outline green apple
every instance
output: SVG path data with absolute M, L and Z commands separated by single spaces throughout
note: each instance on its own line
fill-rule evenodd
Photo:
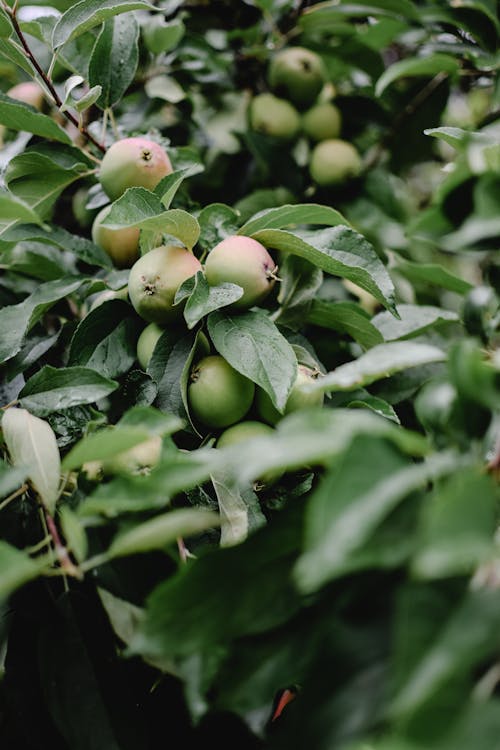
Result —
M 111 204 L 101 209 L 95 217 L 92 224 L 91 230 L 91 234 L 93 242 L 104 250 L 111 258 L 115 267 L 122 269 L 131 267 L 137 260 L 139 256 L 139 240 L 140 230 L 136 227 L 127 227 L 116 229 L 109 228 L 102 225 L 111 210 Z
M 303 365 L 299 365 L 297 371 L 297 376 L 288 397 L 283 414 L 282 415 L 274 405 L 270 397 L 264 389 L 260 388 L 256 388 L 255 404 L 258 415 L 268 424 L 274 425 L 282 419 L 285 415 L 295 411 L 314 406 L 322 406 L 324 402 L 324 394 L 319 391 L 308 391 L 307 386 L 317 378 L 317 372 Z
M 235 309 L 246 309 L 264 300 L 275 285 L 277 268 L 276 264 L 264 245 L 249 237 L 238 235 L 230 235 L 216 245 L 207 256 L 204 267 L 206 279 L 210 286 L 215 286 L 225 282 L 230 282 L 241 286 L 244 291 L 243 296 L 230 305 Z
M 153 437 L 137 445 L 102 462 L 102 471 L 105 476 L 117 474 L 137 474 L 148 473 L 158 462 L 160 458 L 162 445 L 162 438 L 158 435 Z
M 326 71 L 321 57 L 313 51 L 301 46 L 292 46 L 283 49 L 276 53 L 271 59 L 268 70 L 267 79 L 270 88 L 277 96 L 288 99 L 299 108 L 306 108 L 313 104 L 323 87 L 326 79 Z
M 165 150 L 158 143 L 143 137 L 132 137 L 116 141 L 106 152 L 102 160 L 98 174 L 99 180 L 104 191 L 113 202 L 130 187 L 141 186 L 153 191 L 162 178 L 174 171 L 169 157 Z
M 236 370 L 219 354 L 205 356 L 197 362 L 191 370 L 187 393 L 190 413 L 194 420 L 209 428 L 221 429 L 237 422 L 246 415 L 252 404 L 255 391 L 254 383 Z
M 341 132 L 342 120 L 340 111 L 332 102 L 322 102 L 314 105 L 303 114 L 302 119 L 302 130 L 310 139 L 316 142 L 334 138 L 338 138 Z
M 255 131 L 269 135 L 285 141 L 289 141 L 293 139 L 298 135 L 301 123 L 299 114 L 296 109 L 289 101 L 277 97 L 271 93 L 267 92 L 255 95 L 249 104 L 249 120 L 251 128 Z
M 313 181 L 319 186 L 328 187 L 339 185 L 347 182 L 360 174 L 362 166 L 361 158 L 356 148 L 350 143 L 341 139 L 327 139 L 317 143 L 312 152 L 309 165 L 310 174 Z
M 137 313 L 146 321 L 164 324 L 176 319 L 182 314 L 183 304 L 174 305 L 174 300 L 177 290 L 182 283 L 201 269 L 201 263 L 191 251 L 181 246 L 168 244 L 153 249 L 138 259 L 131 268 L 128 281 L 129 297 Z
M 256 437 L 268 437 L 274 435 L 274 428 L 268 424 L 254 420 L 245 420 L 232 425 L 224 430 L 219 436 L 215 445 L 217 449 L 239 444 Z M 254 489 L 258 490 L 276 483 L 283 475 L 283 471 L 270 471 L 257 479 Z

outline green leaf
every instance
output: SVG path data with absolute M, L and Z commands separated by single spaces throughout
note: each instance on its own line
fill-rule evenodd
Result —
M 45 243 L 72 253 L 79 259 L 87 264 L 109 269 L 113 267 L 112 261 L 107 253 L 88 239 L 73 234 L 60 226 L 45 224 L 43 228 L 32 224 L 19 224 L 8 229 L 2 233 L 2 241 L 16 243 L 28 240 Z
M 387 308 L 397 315 L 394 297 L 394 286 L 386 269 L 371 244 L 361 235 L 346 226 L 340 225 L 335 227 L 314 231 L 291 232 L 275 229 L 267 229 L 256 232 L 251 236 L 269 248 L 297 255 L 309 261 L 329 274 L 349 279 L 370 293 Z
M 28 472 L 27 468 L 19 467 L 13 467 L 2 460 L 0 463 L 0 498 L 3 499 L 19 488 L 28 476 Z
M 68 145 L 72 145 L 71 139 L 67 132 L 50 117 L 39 112 L 32 106 L 11 98 L 5 94 L 0 93 L 0 124 L 10 129 L 18 131 L 26 131 L 49 140 L 54 140 Z
M 238 234 L 249 236 L 266 229 L 281 229 L 292 226 L 304 225 L 349 226 L 349 222 L 337 211 L 330 207 L 318 204 L 292 204 L 260 211 L 251 218 L 238 230 Z
M 40 416 L 44 416 L 56 411 L 67 409 L 76 405 L 93 403 L 113 392 L 118 387 L 118 383 L 103 376 L 94 370 L 83 367 L 65 367 L 55 368 L 47 364 L 28 380 L 19 395 L 21 405 Z
M 312 466 L 329 466 L 336 457 L 346 449 L 357 435 L 367 434 L 390 439 L 403 451 L 419 457 L 429 452 L 429 445 L 422 435 L 403 429 L 398 425 L 368 410 L 339 408 L 331 409 L 318 407 L 291 413 L 279 421 L 274 433 L 270 436 L 254 438 L 246 444 L 245 459 L 243 464 L 238 444 L 217 449 L 220 455 L 221 465 L 236 478 L 242 487 L 269 472 L 282 471 L 293 471 Z
M 13 31 L 13 27 L 11 22 L 4 9 L 0 7 L 0 37 L 9 37 Z
M 27 410 L 18 408 L 9 408 L 4 412 L 1 422 L 3 436 L 13 465 L 17 467 L 25 467 L 30 481 L 47 509 L 53 514 L 59 494 L 61 467 L 60 457 L 54 432 L 47 422 L 31 414 Z
M 180 418 L 186 425 L 189 421 L 186 392 L 186 386 L 188 374 L 195 350 L 196 334 L 181 328 L 167 328 L 158 340 L 148 366 L 148 373 L 157 384 L 158 388 L 157 396 L 154 403 L 161 411 L 173 414 Z
M 247 538 L 248 534 L 258 526 L 265 524 L 266 520 L 260 508 L 259 501 L 255 493 L 250 486 L 245 488 L 239 487 L 232 476 L 223 467 L 218 469 L 210 476 L 217 499 L 219 508 L 220 538 L 220 547 L 231 546 L 242 542 Z
M 180 429 L 183 425 L 182 421 L 170 415 L 162 414 L 148 407 L 137 407 L 129 411 L 121 421 L 115 426 L 105 428 L 86 436 L 75 445 L 64 458 L 62 466 L 65 471 L 76 469 L 88 462 L 109 459 L 147 440 L 153 435 L 169 435 Z M 149 425 L 154 417 L 155 427 L 153 431 Z M 139 415 L 144 412 L 149 415 L 149 419 Z
M 160 464 L 156 465 L 148 475 L 121 476 L 101 485 L 83 501 L 78 510 L 79 514 L 86 517 L 103 516 L 111 519 L 121 513 L 130 513 L 167 507 L 176 495 L 191 489 L 209 480 L 212 473 L 220 464 L 220 454 L 214 449 L 198 449 L 194 451 L 168 451 L 161 459 Z
M 106 377 L 115 378 L 120 377 L 130 370 L 136 360 L 137 340 L 141 330 L 141 323 L 128 303 L 121 300 L 109 300 L 90 311 L 78 325 L 71 340 L 68 359 L 68 366 L 80 366 L 94 369 Z
M 203 273 L 199 270 L 194 276 L 187 279 L 178 289 L 175 298 L 176 303 L 181 301 L 187 297 L 183 313 L 188 329 L 192 329 L 201 319 L 210 313 L 234 302 L 243 295 L 243 289 L 238 285 L 228 282 L 215 286 L 210 286 L 207 282 Z
M 139 59 L 138 41 L 139 37 L 139 26 L 133 14 L 125 14 L 113 17 L 106 21 L 96 42 L 89 64 L 89 85 L 93 87 L 100 84 L 102 90 L 97 100 L 98 105 L 102 110 L 111 107 L 120 100 L 134 79 Z
M 31 223 L 37 224 L 43 226 L 43 222 L 36 212 L 24 201 L 9 192 L 9 191 L 0 189 L 0 222 L 11 221 Z
M 153 549 L 161 549 L 175 542 L 179 538 L 189 537 L 220 525 L 218 514 L 206 509 L 196 508 L 183 508 L 173 510 L 153 518 L 127 531 L 121 533 L 114 538 L 108 552 L 111 557 L 117 557 L 136 554 L 149 551 Z
M 255 635 L 287 623 L 299 608 L 299 600 L 290 580 L 290 566 L 299 543 L 299 529 L 294 519 L 283 518 L 272 527 L 265 526 L 249 537 L 243 544 L 222 548 L 206 553 L 157 586 L 147 601 L 146 612 L 139 632 L 130 645 L 131 652 L 164 659 L 175 656 L 188 657 L 197 653 L 210 653 L 216 647 L 247 635 Z M 216 580 L 222 585 L 213 585 Z
M 185 32 L 185 26 L 181 19 L 178 18 L 166 23 L 159 15 L 152 17 L 142 28 L 145 43 L 147 47 L 153 54 L 157 55 L 175 48 L 183 37 Z
M 421 282 L 435 285 L 447 290 L 461 294 L 465 294 L 474 287 L 470 282 L 457 276 L 439 264 L 427 263 L 416 263 L 399 257 L 392 268 L 412 282 Z
M 111 426 L 90 434 L 86 436 L 75 445 L 64 458 L 62 466 L 66 472 L 80 467 L 87 462 L 106 460 L 132 448 L 141 443 L 146 441 L 150 436 L 146 429 L 139 427 L 119 427 Z
M 64 537 L 67 546 L 78 562 L 82 562 L 87 556 L 88 544 L 86 533 L 83 525 L 76 513 L 67 506 L 63 506 L 60 510 L 59 516 Z
M 490 477 L 476 471 L 468 470 L 459 472 L 438 484 L 424 506 L 417 540 L 418 548 L 411 565 L 413 575 L 420 578 L 441 578 L 449 576 L 472 574 L 477 566 L 494 556 L 494 542 L 496 509 L 499 498 L 497 488 Z
M 413 342 L 392 342 L 385 344 L 379 344 L 360 356 L 358 359 L 339 366 L 334 370 L 312 382 L 308 389 L 326 392 L 337 391 L 348 391 L 366 385 L 404 370 L 422 365 L 446 360 L 446 353 L 434 346 Z
M 39 576 L 43 568 L 40 563 L 30 558 L 27 554 L 0 540 L 0 599 L 5 599 L 22 586 L 29 581 Z
M 40 285 L 37 290 L 20 303 L 2 308 L 0 312 L 0 329 L 2 333 L 0 340 L 0 361 L 4 362 L 17 354 L 20 350 L 24 339 L 27 333 L 47 310 L 58 301 L 73 294 L 83 283 L 82 279 L 63 278 L 45 283 Z
M 425 305 L 398 304 L 398 311 L 401 319 L 397 320 L 387 312 L 380 312 L 372 318 L 371 323 L 378 330 L 385 341 L 410 338 L 421 334 L 428 330 L 449 322 L 455 322 L 459 320 L 457 313 L 441 308 Z
M 375 90 L 375 94 L 378 98 L 384 92 L 387 87 L 400 78 L 407 77 L 431 77 L 441 74 L 446 74 L 451 75 L 458 73 L 460 65 L 458 60 L 452 56 L 440 53 L 434 53 L 421 58 L 407 58 L 394 63 L 381 75 L 376 84 Z
M 170 235 L 180 240 L 187 248 L 192 249 L 198 240 L 200 229 L 197 220 L 189 213 L 181 209 L 172 209 L 165 211 L 161 199 L 154 193 L 142 187 L 134 187 L 128 189 L 122 196 L 113 203 L 111 209 L 102 225 L 114 229 L 136 226 L 142 229 L 155 231 Z
M 353 442 L 349 449 L 324 477 L 309 503 L 306 514 L 304 550 L 294 570 L 295 581 L 304 593 L 309 593 L 349 571 L 351 559 L 368 541 L 385 518 L 412 492 L 420 488 L 425 488 L 429 481 L 452 473 L 463 464 L 463 457 L 451 454 L 434 454 L 416 465 L 386 442 L 374 437 L 362 436 Z
M 207 323 L 211 339 L 218 352 L 239 372 L 254 382 L 265 390 L 278 410 L 283 410 L 297 374 L 297 360 L 292 347 L 269 318 L 263 311 L 250 311 L 234 314 L 223 311 L 214 311 L 208 316 Z
M 369 318 L 360 308 L 357 304 L 346 302 L 331 302 L 315 299 L 312 304 L 307 314 L 308 323 L 324 328 L 338 331 L 349 335 L 365 349 L 369 349 L 383 342 L 382 336 Z
M 89 164 L 84 154 L 77 149 L 48 143 L 41 143 L 28 149 L 11 160 L 5 171 L 5 181 L 11 192 L 29 204 L 40 216 L 45 217 L 63 190 L 77 180 L 90 173 Z M 10 227 L 2 226 L 2 234 Z
M 350 17 L 362 16 L 387 16 L 418 21 L 418 13 L 413 3 L 408 0 L 379 0 L 348 2 L 339 3 L 335 0 L 328 2 L 323 2 L 306 10 L 300 17 L 300 26 L 305 32 L 324 31 L 336 26 L 343 20 Z
M 141 9 L 146 10 L 154 10 L 154 6 L 144 0 L 83 0 L 71 6 L 59 19 L 54 29 L 52 42 L 54 50 L 59 47 L 110 18 L 119 14 Z
M 442 624 L 435 640 L 417 663 L 393 701 L 390 712 L 391 716 L 400 718 L 414 712 L 452 680 L 467 674 L 474 666 L 482 664 L 485 657 L 493 657 L 497 635 L 500 627 L 500 601 L 497 591 L 493 588 L 467 592 L 447 621 Z

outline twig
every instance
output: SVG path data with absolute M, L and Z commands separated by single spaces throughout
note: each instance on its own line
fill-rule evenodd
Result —
M 28 484 L 24 483 L 24 484 L 11 494 L 4 500 L 0 504 L 0 511 L 4 509 L 8 504 L 28 490 Z
M 31 50 L 21 29 L 17 17 L 17 0 L 12 8 L 4 3 L 3 4 L 4 9 L 9 16 L 13 25 L 14 29 L 25 52 L 32 65 L 44 82 L 52 97 L 55 104 L 66 118 L 91 142 L 104 154 L 107 150 L 102 144 L 98 142 L 82 123 L 68 110 L 61 110 L 63 103 L 49 77 L 41 67 Z

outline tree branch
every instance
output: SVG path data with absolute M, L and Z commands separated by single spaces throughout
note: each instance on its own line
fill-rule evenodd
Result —
M 63 103 L 50 79 L 42 68 L 33 54 L 20 27 L 17 17 L 17 3 L 11 8 L 4 4 L 4 9 L 9 15 L 15 31 L 28 58 L 34 68 L 44 82 L 52 97 L 56 106 L 59 108 L 62 113 L 82 134 L 89 141 L 104 154 L 106 150 L 105 146 L 97 141 L 87 129 L 71 112 L 61 109 Z

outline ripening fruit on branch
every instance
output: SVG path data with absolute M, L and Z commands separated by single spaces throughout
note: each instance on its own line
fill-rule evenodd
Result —
M 94 243 L 102 248 L 110 257 L 116 267 L 122 269 L 131 267 L 137 260 L 139 256 L 139 240 L 140 230 L 136 227 L 126 227 L 117 229 L 113 229 L 102 226 L 111 209 L 110 204 L 101 209 L 92 222 L 91 235 Z
M 40 111 L 42 110 L 45 102 L 43 91 L 38 83 L 34 81 L 26 81 L 15 85 L 6 92 L 7 96 L 30 105 Z
M 137 340 L 137 359 L 143 370 L 146 371 L 153 352 L 158 341 L 165 329 L 159 326 L 155 323 L 149 323 L 142 331 Z
M 173 171 L 170 159 L 166 152 L 158 143 L 143 137 L 132 137 L 116 141 L 107 151 L 102 160 L 98 176 L 103 189 L 110 199 L 114 201 L 124 193 L 129 187 L 142 186 L 152 191 L 161 180 Z
M 321 57 L 314 52 L 306 48 L 298 46 L 292 46 L 279 51 L 271 59 L 269 66 L 267 78 L 270 89 L 278 96 L 288 99 L 299 108 L 306 108 L 314 102 L 322 89 L 326 79 L 326 72 Z
M 174 305 L 174 300 L 178 287 L 188 278 L 194 275 L 201 267 L 201 263 L 191 251 L 181 246 L 173 245 L 162 245 L 150 251 L 138 259 L 131 268 L 128 283 L 130 301 L 138 314 L 146 321 L 161 324 L 174 320 L 182 314 L 182 304 Z
M 258 437 L 268 437 L 274 434 L 274 428 L 268 424 L 254 420 L 244 420 L 228 427 L 220 434 L 215 445 L 216 448 L 222 448 L 239 444 L 250 439 Z M 269 471 L 257 479 L 255 489 L 261 489 L 277 482 L 279 478 L 283 475 L 283 471 Z
M 328 187 L 342 184 L 359 175 L 362 165 L 361 158 L 356 148 L 350 143 L 341 139 L 326 139 L 316 144 L 312 152 L 309 167 L 311 178 L 318 186 Z
M 298 135 L 301 123 L 299 114 L 293 105 L 289 101 L 277 97 L 271 93 L 267 92 L 255 95 L 250 103 L 249 110 L 249 119 L 250 125 L 253 130 L 285 141 L 289 141 L 293 139 Z
M 207 282 L 211 286 L 215 286 L 225 282 L 231 282 L 242 287 L 244 291 L 243 296 L 230 306 L 235 309 L 246 309 L 263 301 L 273 288 L 277 278 L 277 267 L 272 257 L 264 246 L 252 238 L 238 235 L 230 235 L 220 242 L 211 250 L 206 259 L 204 269 Z
M 187 393 L 190 414 L 196 421 L 210 428 L 218 429 L 227 427 L 241 420 L 248 412 L 252 404 L 255 391 L 255 384 L 236 370 L 221 355 L 209 355 L 199 360 L 191 370 Z
M 255 403 L 257 412 L 261 419 L 269 424 L 274 425 L 285 415 L 298 410 L 315 406 L 322 406 L 324 402 L 324 394 L 320 391 L 308 391 L 306 386 L 316 379 L 317 372 L 303 365 L 299 365 L 296 379 L 289 394 L 283 415 L 277 410 L 267 392 L 258 387 L 256 391 Z
M 341 132 L 342 121 L 340 111 L 332 102 L 320 102 L 315 104 L 302 115 L 302 130 L 312 141 L 322 141 L 327 139 L 338 138 Z
M 158 462 L 161 456 L 162 440 L 161 436 L 155 436 L 147 440 L 138 444 L 130 449 L 114 456 L 102 462 L 102 471 L 104 475 L 125 474 L 140 474 L 149 472 Z

